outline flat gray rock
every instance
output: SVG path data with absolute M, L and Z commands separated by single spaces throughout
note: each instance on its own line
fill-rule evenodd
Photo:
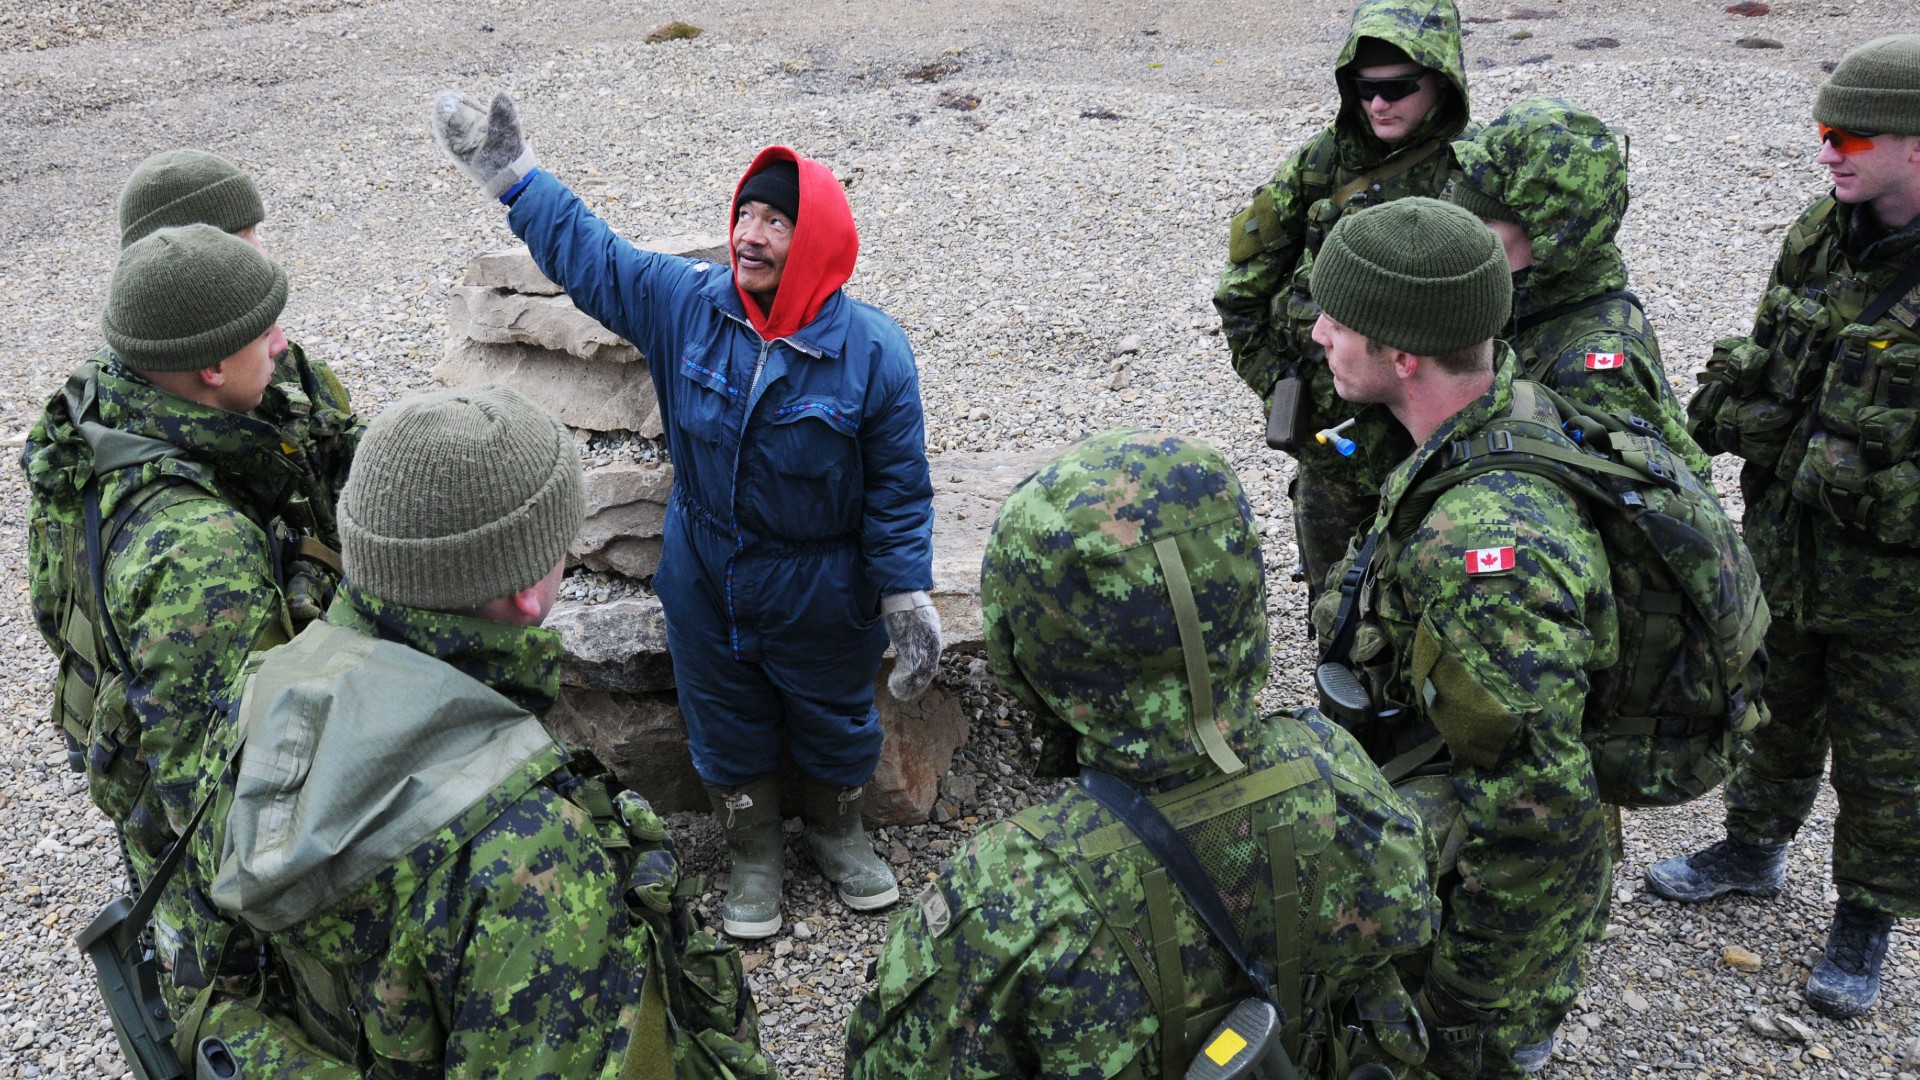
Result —
M 661 437 L 663 429 L 652 383 L 645 365 L 585 361 L 563 352 L 524 345 L 487 343 L 456 339 L 447 345 L 442 362 L 433 369 L 434 378 L 446 386 L 460 386 L 496 382 L 508 384 L 573 428 L 595 431 L 631 431 L 649 438 Z

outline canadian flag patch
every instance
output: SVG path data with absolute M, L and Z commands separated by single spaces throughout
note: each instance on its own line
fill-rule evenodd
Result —
M 1465 569 L 1468 574 L 1485 574 L 1512 570 L 1515 562 L 1514 546 L 1506 546 L 1472 549 L 1465 552 Z
M 1624 353 L 1616 352 L 1605 353 L 1599 352 L 1588 352 L 1585 356 L 1585 367 L 1590 370 L 1612 370 L 1625 367 L 1626 359 Z

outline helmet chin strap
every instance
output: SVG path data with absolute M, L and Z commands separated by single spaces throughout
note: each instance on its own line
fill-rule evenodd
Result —
M 1175 615 L 1187 672 L 1194 737 L 1206 751 L 1213 764 L 1225 774 L 1237 773 L 1247 768 L 1225 740 L 1216 722 L 1210 674 L 1198 612 L 1187 573 L 1175 539 L 1166 537 L 1155 541 L 1153 548 L 1160 564 Z

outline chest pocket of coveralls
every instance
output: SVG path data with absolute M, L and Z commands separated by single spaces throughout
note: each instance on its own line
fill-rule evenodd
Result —
M 727 447 L 731 456 L 730 441 L 727 436 L 727 420 L 740 388 L 732 386 L 723 373 L 706 366 L 708 351 L 698 343 L 690 343 L 678 363 L 677 377 L 671 380 L 673 399 L 669 406 L 673 424 L 690 439 L 713 448 Z
M 803 393 L 765 410 L 766 426 L 755 434 L 765 456 L 771 483 L 756 496 L 766 508 L 766 523 L 783 537 L 802 540 L 834 538 L 858 529 L 863 482 L 858 456 L 859 416 L 856 405 L 837 397 Z

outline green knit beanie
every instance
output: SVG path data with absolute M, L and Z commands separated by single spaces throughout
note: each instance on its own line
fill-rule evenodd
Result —
M 1909 135 L 1920 134 L 1920 33 L 1880 37 L 1847 52 L 1817 95 L 1813 113 L 1817 123 L 1862 132 Z
M 584 520 L 584 482 L 573 438 L 557 420 L 508 386 L 492 384 L 417 393 L 390 407 L 369 424 L 358 447 L 338 511 L 345 576 L 373 596 L 404 606 L 458 612 L 523 590 L 541 581 L 566 554 Z
M 123 250 L 113 275 L 102 323 L 106 343 L 131 367 L 148 371 L 193 371 L 216 365 L 268 331 L 285 306 L 288 286 L 284 270 L 244 241 L 209 224 L 196 224 L 160 230 Z
M 260 223 L 265 215 L 261 197 L 252 180 L 230 161 L 209 151 L 183 148 L 152 155 L 135 167 L 118 200 L 123 249 L 161 228 L 199 223 L 212 225 L 233 234 Z
M 1344 217 L 1329 233 L 1313 264 L 1309 283 L 1314 301 L 1333 319 L 1375 341 L 1420 356 L 1440 356 L 1473 346 L 1496 336 L 1507 324 L 1512 302 L 1512 277 L 1500 240 L 1478 218 L 1461 207 L 1429 198 L 1409 196 Z

